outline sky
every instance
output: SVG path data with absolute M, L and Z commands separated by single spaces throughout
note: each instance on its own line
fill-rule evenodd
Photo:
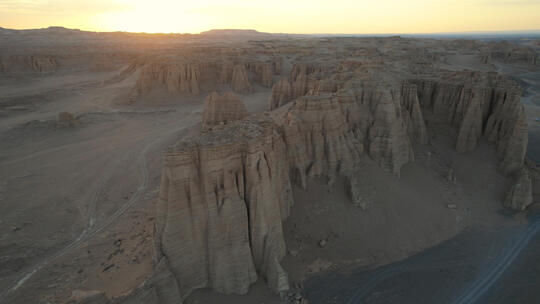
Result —
M 540 0 L 357 0 L 166 0 L 0 0 L 0 27 L 17 29 L 40 28 L 51 26 L 61 26 L 96 31 L 115 31 L 179 33 L 198 33 L 205 30 L 230 28 L 239 29 L 254 29 L 265 32 L 282 33 L 331 33 L 350 34 L 427 33 L 483 31 L 532 30 L 540 29 Z

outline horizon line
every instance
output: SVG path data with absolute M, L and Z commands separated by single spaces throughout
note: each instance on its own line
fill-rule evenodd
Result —
M 286 35 L 345 35 L 349 36 L 354 35 L 367 35 L 378 36 L 382 35 L 386 36 L 407 35 L 470 35 L 493 34 L 540 34 L 540 29 L 505 30 L 482 30 L 460 31 L 428 32 L 413 32 L 409 33 L 405 32 L 373 33 L 342 33 L 338 32 L 334 33 L 329 32 L 309 33 L 295 33 L 273 32 L 266 32 L 251 28 L 213 28 L 196 33 L 197 32 L 141 32 L 117 30 L 105 31 L 88 30 L 77 28 L 72 28 L 56 25 L 51 25 L 47 27 L 37 28 L 8 28 L 0 26 L 0 29 L 17 31 L 40 30 L 44 30 L 54 28 L 60 28 L 68 30 L 98 33 L 121 33 L 144 34 L 155 34 L 157 35 L 161 34 L 168 35 L 197 35 L 212 31 L 223 31 L 227 30 L 232 31 L 254 31 L 261 34 Z

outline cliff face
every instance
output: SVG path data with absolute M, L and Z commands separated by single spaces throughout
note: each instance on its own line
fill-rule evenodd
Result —
M 240 120 L 246 117 L 248 114 L 247 110 L 243 102 L 232 92 L 228 92 L 222 95 L 216 93 L 212 93 L 206 98 L 202 117 L 202 125 L 204 130 L 209 129 L 215 126 L 225 124 L 232 121 Z
M 273 84 L 273 78 L 274 74 L 279 74 L 281 70 L 281 62 L 276 60 L 269 62 L 248 62 L 247 65 L 248 70 L 257 75 L 258 81 L 262 86 L 270 88 Z
M 158 210 L 158 232 L 161 237 L 161 248 L 177 281 L 182 295 L 186 295 L 196 288 L 209 287 L 224 293 L 246 293 L 250 284 L 257 280 L 257 273 L 265 277 L 272 288 L 277 291 L 288 289 L 287 277 L 279 263 L 285 252 L 281 222 L 288 214 L 292 201 L 284 144 L 271 121 L 247 121 L 232 123 L 228 128 L 204 135 L 199 141 L 165 154 Z
M 522 165 L 526 138 L 526 127 L 516 89 L 511 83 L 494 75 L 476 74 L 456 74 L 437 81 L 427 80 L 395 81 L 388 80 L 369 81 L 352 78 L 336 87 L 326 84 L 320 87 L 329 89 L 313 90 L 309 95 L 296 98 L 287 105 L 269 113 L 234 122 L 207 133 L 195 141 L 181 144 L 165 154 L 158 209 L 157 228 L 161 252 L 178 284 L 181 294 L 186 296 L 196 288 L 209 287 L 224 293 L 246 293 L 250 284 L 259 276 L 264 277 L 275 293 L 288 289 L 287 275 L 280 265 L 285 249 L 281 223 L 288 215 L 292 204 L 291 183 L 305 186 L 308 177 L 325 176 L 331 183 L 338 174 L 349 179 L 352 200 L 359 196 L 355 180 L 359 163 L 368 156 L 385 169 L 399 177 L 402 165 L 414 160 L 412 142 L 424 143 L 428 140 L 424 116 L 429 110 L 438 119 L 448 122 L 458 133 L 456 147 L 461 151 L 473 149 L 481 135 L 496 143 L 502 159 L 501 166 L 506 172 L 512 172 Z M 513 189 L 507 204 L 513 208 L 522 208 L 530 189 L 523 177 Z
M 301 97 L 288 108 L 268 115 L 230 123 L 222 128 L 206 133 L 198 140 L 180 145 L 165 154 L 158 209 L 158 230 L 161 251 L 177 281 L 182 295 L 187 295 L 195 288 L 209 287 L 224 293 L 245 293 L 260 274 L 276 293 L 288 289 L 287 275 L 279 264 L 286 251 L 281 223 L 288 215 L 292 204 L 291 181 L 304 185 L 308 176 L 328 176 L 331 180 L 338 174 L 350 177 L 361 158 L 368 155 L 399 176 L 400 166 L 413 159 L 412 148 L 406 131 L 405 122 L 399 118 L 402 111 L 399 90 L 393 97 L 369 86 L 357 88 L 352 86 L 338 94 L 327 94 Z
M 182 58 L 177 62 L 170 62 L 165 60 L 155 59 L 156 60 L 145 59 L 144 61 L 133 63 L 129 70 L 140 69 L 141 71 L 134 90 L 135 95 L 143 95 L 157 88 L 162 87 L 166 88 L 169 93 L 183 93 L 193 95 L 198 95 L 202 92 L 216 90 L 218 85 L 228 85 L 235 93 L 249 93 L 252 89 L 252 82 L 256 82 L 266 87 L 272 87 L 274 74 L 281 72 L 281 65 L 280 61 L 275 60 L 267 62 L 259 62 L 259 61 L 243 63 L 234 63 L 225 59 L 215 60 L 210 60 L 205 62 L 189 58 Z
M 233 90 L 234 91 L 238 93 L 247 93 L 251 91 L 251 86 L 248 78 L 247 71 L 244 65 L 242 64 L 238 64 L 233 67 L 230 85 Z
M 438 81 L 414 81 L 418 86 L 418 93 L 421 106 L 451 124 L 457 131 L 456 149 L 461 152 L 470 151 L 475 149 L 479 140 L 483 135 L 488 141 L 496 143 L 498 155 L 501 159 L 501 170 L 507 174 L 517 171 L 522 167 L 528 140 L 527 125 L 523 107 L 520 102 L 521 90 L 517 85 L 495 74 L 473 73 L 460 73 Z
M 138 95 L 141 95 L 149 92 L 157 86 L 163 86 L 167 88 L 168 92 L 175 92 L 199 95 L 200 89 L 201 67 L 197 64 L 183 63 L 171 64 L 152 63 L 143 67 L 135 87 L 135 90 Z
M 379 87 L 375 85 L 352 81 L 335 94 L 325 94 L 301 97 L 295 101 L 288 111 L 284 129 L 291 167 L 297 169 L 304 184 L 304 175 L 313 176 L 325 175 L 331 178 L 337 173 L 347 176 L 353 172 L 360 157 L 365 152 L 382 167 L 399 176 L 401 166 L 414 159 L 411 144 L 406 132 L 406 126 L 407 122 L 402 119 L 402 111 L 407 111 L 402 105 L 403 101 L 400 97 L 399 88 L 389 88 Z
M 292 97 L 291 86 L 287 79 L 283 78 L 274 84 L 272 88 L 272 94 L 269 106 L 269 110 L 272 110 L 282 106 L 290 101 Z
M 269 109 L 272 110 L 277 108 L 299 97 L 307 95 L 318 95 L 330 93 L 336 93 L 340 87 L 339 82 L 333 79 L 318 79 L 310 76 L 300 71 L 299 74 L 291 73 L 295 75 L 295 81 L 291 82 L 285 78 L 283 78 L 276 82 L 272 88 L 272 95 L 270 100 Z

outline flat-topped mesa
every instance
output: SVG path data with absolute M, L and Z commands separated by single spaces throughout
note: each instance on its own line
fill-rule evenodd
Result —
M 288 215 L 292 200 L 285 146 L 273 123 L 267 119 L 262 118 L 233 122 L 225 128 L 204 134 L 195 141 L 165 152 L 159 202 L 157 208 L 157 230 L 161 243 L 161 249 L 177 282 L 182 296 L 187 297 L 194 289 L 208 287 L 223 293 L 246 294 L 250 284 L 256 281 L 258 275 L 263 276 L 274 291 L 280 292 L 288 289 L 288 278 L 279 263 L 285 254 L 285 246 L 281 223 Z
M 423 109 L 430 109 L 433 114 L 451 124 L 457 131 L 456 149 L 461 152 L 470 151 L 475 149 L 479 140 L 483 135 L 488 141 L 496 143 L 498 155 L 501 159 L 501 169 L 506 175 L 515 172 L 522 168 L 528 140 L 527 124 L 523 106 L 520 101 L 521 89 L 512 81 L 495 73 L 461 72 L 445 76 L 438 81 L 428 80 L 416 80 L 411 82 L 417 84 L 420 103 Z
M 222 95 L 215 92 L 208 95 L 205 101 L 202 117 L 202 126 L 203 130 L 207 130 L 217 126 L 224 125 L 230 122 L 244 119 L 248 114 L 247 110 L 244 104 L 237 96 L 237 95 L 231 92 L 227 92 Z

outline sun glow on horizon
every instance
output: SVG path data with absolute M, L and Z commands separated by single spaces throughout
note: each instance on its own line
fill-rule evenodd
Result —
M 99 31 L 122 31 L 156 33 L 196 33 L 215 28 L 228 28 L 251 29 L 267 32 L 302 33 L 414 33 L 540 29 L 540 0 L 463 0 L 459 1 L 441 0 L 380 0 L 376 2 L 364 0 L 279 0 L 269 1 L 211 0 L 189 1 L 159 0 L 1 0 L 0 5 L 0 26 L 10 28 L 38 28 L 53 25 Z

